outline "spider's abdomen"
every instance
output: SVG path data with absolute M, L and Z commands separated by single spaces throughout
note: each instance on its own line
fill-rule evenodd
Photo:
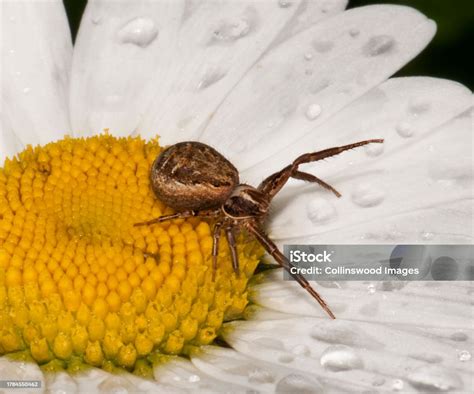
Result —
M 152 188 L 157 197 L 167 205 L 179 211 L 190 210 L 199 210 L 217 208 L 223 204 L 239 182 L 238 170 L 223 156 L 211 147 L 202 143 L 189 141 L 176 144 L 167 148 L 160 154 L 152 165 L 151 174 L 151 182 Z

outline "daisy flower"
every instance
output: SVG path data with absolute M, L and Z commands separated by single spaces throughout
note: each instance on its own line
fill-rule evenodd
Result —
M 264 249 L 244 233 L 237 239 L 242 276 L 233 274 L 227 246 L 220 249 L 216 278 L 212 279 L 210 223 L 195 218 L 146 227 L 133 227 L 134 223 L 173 212 L 152 195 L 149 179 L 150 165 L 165 145 L 194 139 L 213 146 L 239 168 L 242 180 L 254 184 L 290 163 L 297 155 L 369 138 L 384 138 L 385 143 L 347 152 L 328 161 L 308 165 L 305 171 L 318 175 L 343 193 L 339 200 L 322 189 L 295 181 L 287 185 L 275 201 L 266 229 L 277 244 L 396 243 L 471 244 L 473 239 L 472 93 L 454 81 L 422 77 L 387 79 L 428 45 L 436 30 L 435 23 L 412 8 L 388 5 L 370 6 L 344 11 L 345 0 L 215 1 L 89 1 L 73 48 L 62 2 L 52 1 L 2 1 L 0 144 L 0 355 L 0 379 L 41 381 L 41 388 L 31 392 L 291 392 L 464 391 L 472 390 L 472 284 L 465 282 L 313 282 L 339 319 L 332 321 L 296 283 L 284 280 L 280 269 L 254 274 Z

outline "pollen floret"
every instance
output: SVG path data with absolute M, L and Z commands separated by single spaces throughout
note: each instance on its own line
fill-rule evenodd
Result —
M 246 285 L 262 254 L 261 248 L 242 234 L 238 238 L 238 248 L 242 274 L 238 278 L 232 271 L 227 245 L 222 242 L 215 279 L 212 272 L 210 223 L 195 218 L 150 226 L 133 227 L 134 223 L 174 212 L 155 198 L 150 188 L 149 168 L 161 149 L 156 139 L 147 143 L 139 138 L 115 138 L 108 134 L 84 139 L 66 139 L 43 147 L 27 148 L 14 159 L 7 159 L 0 171 L 0 354 L 15 354 L 30 357 L 47 369 L 66 368 L 77 371 L 83 363 L 108 369 L 120 367 L 143 372 L 148 361 L 161 354 L 186 354 L 191 347 L 209 344 L 215 339 L 223 322 L 241 315 L 247 303 Z

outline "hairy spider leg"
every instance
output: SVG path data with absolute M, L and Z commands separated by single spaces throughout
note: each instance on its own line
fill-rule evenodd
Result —
M 152 219 L 148 221 L 136 223 L 132 226 L 138 227 L 136 226 L 143 226 L 150 225 L 167 221 L 175 219 L 182 219 L 192 217 L 216 217 L 220 215 L 220 209 L 216 209 L 212 210 L 190 211 L 176 212 L 178 213 L 168 215 L 164 215 L 157 218 Z
M 226 228 L 226 235 L 229 247 L 231 254 L 233 269 L 238 278 L 240 275 L 239 264 L 238 253 L 236 248 L 236 244 L 234 228 L 230 226 Z
M 214 278 L 216 270 L 217 270 L 217 258 L 219 250 L 219 243 L 221 234 L 220 234 L 222 226 L 223 226 L 223 221 L 219 221 L 214 225 L 213 232 L 213 241 L 212 250 L 213 272 L 213 278 Z
M 333 187 L 316 177 L 310 174 L 298 171 L 299 165 L 325 159 L 339 154 L 345 151 L 349 150 L 372 143 L 383 143 L 384 139 L 371 139 L 342 146 L 326 149 L 321 151 L 303 154 L 294 160 L 292 164 L 275 173 L 264 179 L 258 187 L 258 190 L 265 194 L 270 200 L 277 194 L 290 178 L 294 178 L 317 183 L 321 186 L 333 192 L 339 197 L 340 195 Z
M 257 240 L 263 245 L 266 250 L 277 262 L 281 266 L 314 298 L 315 298 L 320 305 L 324 310 L 332 319 L 337 319 L 321 296 L 314 290 L 302 274 L 295 274 L 291 273 L 291 268 L 294 267 L 280 251 L 276 245 L 273 242 L 257 224 L 253 223 L 248 223 L 246 227 L 250 233 L 254 235 Z
M 322 180 L 311 174 L 304 172 L 299 171 L 295 171 L 291 176 L 292 178 L 309 182 L 317 183 L 318 184 L 322 187 L 334 193 L 338 198 L 342 195 L 334 188 L 333 187 Z

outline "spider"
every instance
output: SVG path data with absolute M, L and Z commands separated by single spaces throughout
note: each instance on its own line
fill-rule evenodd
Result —
M 270 255 L 316 300 L 331 318 L 335 320 L 335 316 L 322 298 L 301 274 L 292 274 L 290 270 L 293 266 L 264 231 L 263 226 L 272 200 L 290 178 L 316 183 L 340 197 L 340 193 L 327 183 L 313 175 L 299 170 L 299 165 L 321 160 L 341 153 L 348 150 L 372 143 L 383 143 L 383 139 L 371 139 L 342 146 L 304 154 L 298 157 L 289 165 L 266 178 L 256 187 L 240 183 L 238 170 L 223 156 L 213 148 L 203 143 L 192 141 L 178 143 L 163 150 L 153 163 L 150 176 L 153 191 L 158 198 L 177 212 L 173 214 L 161 216 L 145 222 L 135 223 L 134 226 L 149 225 L 175 219 L 194 217 L 204 217 L 216 219 L 213 230 L 213 242 L 212 253 L 214 273 L 216 268 L 221 233 L 225 232 L 230 249 L 233 271 L 239 276 L 239 264 L 235 238 L 236 229 L 245 229 L 256 238 Z

